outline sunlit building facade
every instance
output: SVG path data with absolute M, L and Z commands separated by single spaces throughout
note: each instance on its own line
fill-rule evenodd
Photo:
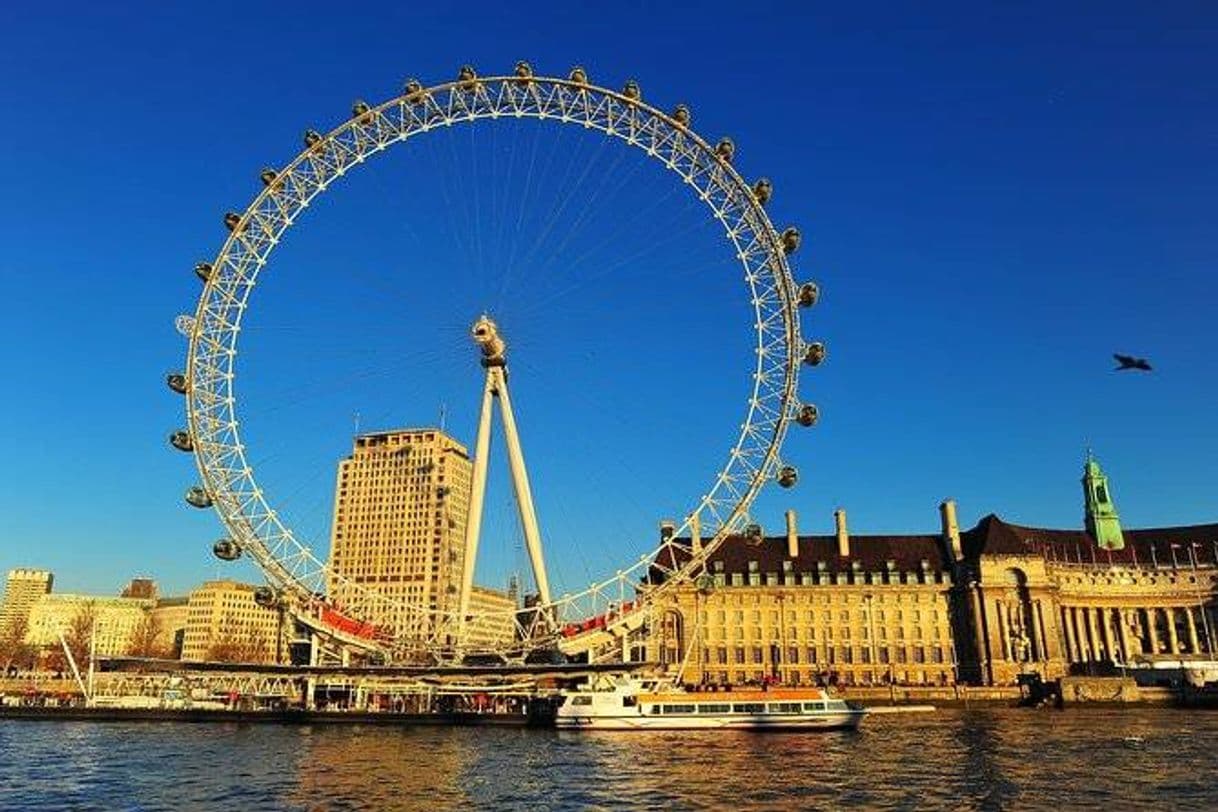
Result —
M 27 642 L 42 649 L 60 646 L 60 633 L 68 637 L 75 623 L 88 630 L 84 636 L 91 637 L 95 655 L 99 657 L 126 656 L 136 632 L 154 604 L 153 599 L 73 594 L 45 594 L 34 603 L 30 610 Z
M 290 622 L 279 610 L 262 606 L 254 600 L 255 586 L 230 580 L 208 581 L 190 593 L 186 608 L 186 616 L 182 639 L 181 660 L 202 661 L 215 659 L 257 663 L 273 663 L 283 656 L 285 648 L 284 636 L 290 633 Z
M 53 590 L 53 574 L 45 570 L 19 568 L 8 571 L 5 586 L 3 602 L 0 606 L 0 633 L 14 622 L 28 622 L 30 611 L 36 601 Z
M 738 683 L 775 678 L 792 685 L 816 681 L 855 685 L 1014 684 L 1027 674 L 1051 680 L 1069 674 L 1106 674 L 1120 669 L 1213 660 L 1218 638 L 1218 524 L 1127 530 L 1121 528 L 1107 479 L 1091 458 L 1084 470 L 1085 520 L 1078 530 L 1037 528 L 1011 524 L 991 514 L 963 532 L 957 527 L 955 502 L 941 504 L 939 533 L 922 535 L 851 536 L 839 510 L 834 536 L 800 536 L 790 513 L 788 535 L 754 540 L 730 537 L 711 557 L 701 587 L 685 584 L 656 605 L 641 655 L 682 670 L 682 680 L 694 683 Z
M 384 604 L 363 605 L 355 590 L 344 587 L 343 581 L 332 576 L 329 591 L 340 607 L 352 607 L 360 618 L 382 626 L 413 631 L 424 639 L 434 632 L 435 618 L 457 609 L 464 562 L 464 537 L 468 514 L 472 465 L 466 448 L 444 432 L 430 427 L 357 435 L 352 455 L 338 463 L 329 563 L 331 573 L 385 598 Z M 394 615 L 396 606 L 426 607 L 430 614 Z

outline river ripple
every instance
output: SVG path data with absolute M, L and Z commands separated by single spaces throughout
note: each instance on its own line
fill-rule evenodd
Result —
M 412 809 L 796 809 L 849 807 L 879 809 L 1043 809 L 1218 808 L 1214 761 L 1218 735 L 1218 713 L 1142 708 L 1106 710 L 943 710 L 933 714 L 873 717 L 856 733 L 628 732 L 598 733 L 509 729 L 0 721 L 0 810 L 194 810 L 223 809 L 295 810 Z

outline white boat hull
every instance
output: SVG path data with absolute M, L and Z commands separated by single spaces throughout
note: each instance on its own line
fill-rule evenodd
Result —
M 677 730 L 700 729 L 791 730 L 833 730 L 857 728 L 866 714 L 865 710 L 849 710 L 810 714 L 715 715 L 703 714 L 676 715 L 672 714 L 660 715 L 627 714 L 615 715 L 580 715 L 559 713 L 555 725 L 560 729 L 603 730 Z

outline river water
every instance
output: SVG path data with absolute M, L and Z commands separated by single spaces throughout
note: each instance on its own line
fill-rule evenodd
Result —
M 599 733 L 516 729 L 0 721 L 0 810 L 199 810 L 495 809 L 800 809 L 849 807 L 883 809 L 1213 809 L 1218 808 L 1218 713 L 1138 707 L 1062 711 L 1003 709 L 941 710 L 933 714 L 875 716 L 856 733 L 639 732 Z

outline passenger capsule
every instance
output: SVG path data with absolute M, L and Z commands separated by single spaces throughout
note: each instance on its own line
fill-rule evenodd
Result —
M 804 363 L 810 366 L 818 366 L 825 360 L 826 354 L 826 349 L 823 343 L 819 342 L 812 342 L 807 345 L 803 359 Z
M 795 467 L 788 465 L 784 465 L 779 471 L 776 479 L 779 485 L 784 488 L 789 488 L 795 485 L 798 478 L 798 474 Z
M 812 404 L 805 404 L 800 406 L 796 414 L 796 420 L 799 425 L 806 427 L 810 427 L 816 424 L 819 419 L 819 412 L 818 407 Z
M 577 84 L 586 85 L 590 82 L 586 71 L 582 66 L 576 66 L 569 72 L 569 80 Z
M 215 542 L 212 549 L 214 555 L 221 560 L 230 562 L 239 559 L 242 554 L 241 547 L 235 542 L 228 538 L 224 538 Z
M 199 279 L 205 283 L 210 280 L 213 272 L 213 266 L 208 262 L 198 262 L 194 267 L 194 272 Z
M 421 103 L 424 97 L 423 86 L 417 79 L 411 78 L 405 83 L 404 92 L 407 101 L 413 104 Z
M 265 608 L 274 608 L 277 603 L 277 596 L 275 590 L 268 586 L 260 586 L 255 589 L 253 595 L 255 603 Z
M 673 120 L 679 125 L 683 127 L 687 127 L 691 124 L 692 117 L 690 109 L 686 104 L 678 104 L 674 109 L 672 116 Z
M 169 442 L 175 449 L 185 452 L 190 452 L 194 450 L 193 441 L 189 433 L 184 430 L 179 430 L 172 433 L 169 438 Z
M 352 117 L 358 119 L 363 119 L 369 116 L 371 107 L 363 100 L 357 100 L 353 103 L 352 110 Z
M 754 545 L 760 544 L 763 538 L 763 530 L 760 524 L 753 523 L 746 526 L 744 536 L 747 542 Z
M 726 163 L 731 163 L 734 158 L 735 150 L 734 142 L 729 138 L 724 137 L 715 145 L 715 152 L 718 157 Z
M 519 84 L 528 84 L 534 75 L 533 67 L 526 61 L 518 61 L 515 66 L 515 74 Z
M 641 89 L 637 81 L 630 79 L 625 84 L 622 93 L 629 99 L 636 101 L 641 100 Z
M 213 501 L 211 497 L 203 487 L 195 486 L 187 490 L 185 494 L 185 501 L 190 505 L 197 508 L 208 508 L 213 505 Z
M 237 229 L 241 221 L 241 215 L 235 212 L 229 211 L 224 216 L 224 224 L 229 231 L 233 231 Z
M 312 148 L 322 141 L 322 135 L 314 130 L 310 129 L 305 131 L 304 138 L 304 142 L 307 148 Z
M 268 167 L 263 169 L 260 173 L 259 177 L 264 186 L 269 186 L 274 183 L 277 178 L 278 174 L 276 171 Z
M 764 206 L 771 200 L 773 192 L 773 187 L 771 181 L 767 178 L 759 178 L 752 187 L 753 194 L 759 204 Z
M 187 382 L 185 376 L 180 373 L 171 373 L 167 375 L 166 380 L 168 387 L 177 394 L 182 395 L 186 394 L 187 388 Z
M 781 233 L 780 240 L 784 253 L 788 255 L 795 253 L 799 248 L 802 242 L 802 236 L 799 230 L 794 227 L 788 227 Z
M 474 68 L 469 65 L 463 65 L 459 71 L 458 76 L 458 86 L 463 90 L 471 90 L 477 85 L 477 74 Z
M 809 308 L 813 306 L 818 302 L 820 293 L 818 285 L 813 282 L 805 282 L 799 286 L 797 294 L 797 300 L 800 307 Z

